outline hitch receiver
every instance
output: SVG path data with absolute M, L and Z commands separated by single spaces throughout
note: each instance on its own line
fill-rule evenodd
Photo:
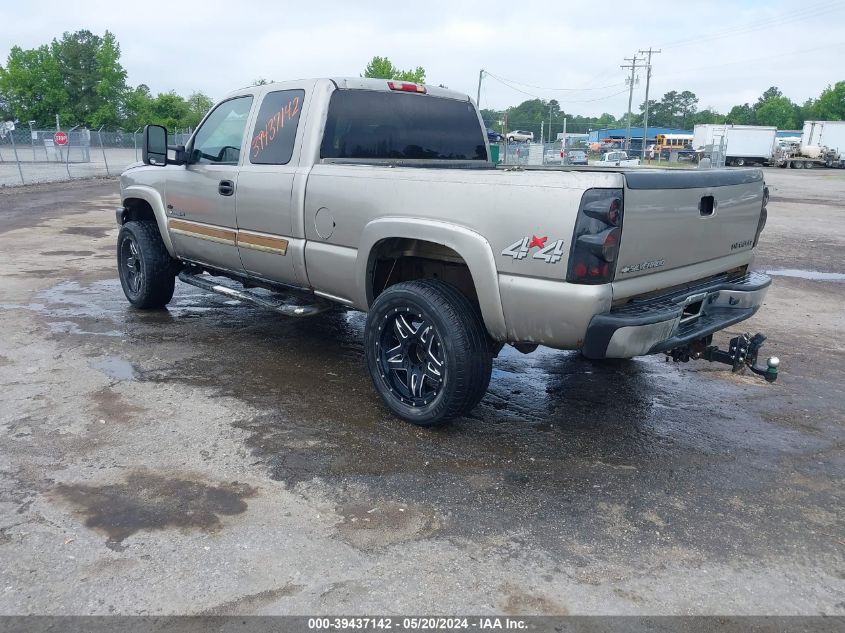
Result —
M 759 351 L 766 339 L 765 335 L 758 333 L 753 336 L 746 333 L 730 340 L 728 351 L 720 350 L 716 345 L 711 345 L 712 335 L 683 347 L 676 348 L 666 352 L 667 362 L 670 358 L 675 362 L 686 362 L 690 360 L 699 359 L 731 365 L 733 372 L 741 372 L 746 366 L 754 373 L 763 377 L 768 383 L 776 382 L 780 361 L 775 355 L 767 359 L 766 367 L 762 367 L 757 364 Z

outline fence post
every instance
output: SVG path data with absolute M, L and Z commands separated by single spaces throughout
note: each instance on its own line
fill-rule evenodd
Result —
M 69 180 L 72 179 L 69 169 L 69 160 L 71 144 L 71 139 L 70 132 L 75 128 L 71 128 L 71 129 L 68 133 L 68 140 L 67 145 L 62 148 L 60 145 L 60 153 L 64 149 L 65 160 L 66 164 L 66 169 L 68 176 Z
M 24 175 L 23 177 L 22 169 L 16 148 L 16 145 L 14 139 L 14 135 L 13 131 L 9 131 L 9 135 L 13 149 L 13 151 L 19 172 L 21 183 L 25 185 Z
M 98 137 L 99 142 L 103 156 L 107 174 L 107 176 L 110 176 L 109 168 L 105 151 L 102 140 L 101 131 L 104 126 L 100 126 L 102 127 L 97 131 Z

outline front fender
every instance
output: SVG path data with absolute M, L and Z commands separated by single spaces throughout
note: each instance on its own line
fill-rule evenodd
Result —
M 175 253 L 167 226 L 167 220 L 164 202 L 160 194 L 155 188 L 149 186 L 136 184 L 127 186 L 122 191 L 122 198 L 124 202 L 128 199 L 134 198 L 146 201 L 152 209 L 163 241 L 169 254 L 173 257 L 177 257 Z
M 393 238 L 418 239 L 443 245 L 458 253 L 467 264 L 476 290 L 484 323 L 491 337 L 502 342 L 506 337 L 507 333 L 499 290 L 498 275 L 492 250 L 486 239 L 478 233 L 461 226 L 447 222 L 403 217 L 388 217 L 374 220 L 364 227 L 356 261 L 356 273 L 355 278 L 358 282 L 356 304 L 369 308 L 373 300 L 372 291 L 368 283 L 374 248 L 382 240 Z

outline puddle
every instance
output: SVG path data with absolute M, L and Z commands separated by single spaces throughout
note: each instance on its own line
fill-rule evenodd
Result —
M 99 486 L 85 485 L 60 485 L 57 490 L 59 494 L 76 506 L 87 517 L 85 526 L 105 532 L 108 537 L 107 547 L 121 549 L 120 542 L 138 531 L 160 530 L 168 527 L 191 528 L 214 531 L 222 527 L 219 515 L 236 515 L 246 511 L 247 505 L 244 499 L 254 496 L 256 490 L 248 485 L 238 483 L 211 485 L 204 482 L 165 477 L 154 473 L 136 472 L 129 475 L 124 483 Z
M 775 276 L 797 278 L 818 281 L 845 281 L 845 273 L 835 273 L 814 271 L 795 269 L 782 269 L 778 270 L 768 270 L 764 273 Z
M 107 357 L 91 364 L 92 366 L 115 380 L 120 381 L 133 380 L 136 376 L 136 371 L 133 365 L 127 361 L 118 357 Z

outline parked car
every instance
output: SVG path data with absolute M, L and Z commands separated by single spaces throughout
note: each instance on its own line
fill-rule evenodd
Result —
M 490 161 L 476 107 L 467 95 L 434 86 L 366 78 L 325 78 L 253 86 L 230 93 L 207 114 L 185 146 L 168 146 L 166 128 L 148 124 L 143 133 L 142 159 L 121 174 L 117 266 L 124 295 L 138 309 L 162 308 L 173 299 L 175 279 L 231 299 L 254 303 L 291 318 L 311 317 L 334 308 L 366 311 L 361 343 L 374 388 L 392 413 L 415 424 L 430 426 L 470 412 L 488 391 L 494 358 L 506 343 L 527 354 L 540 346 L 581 351 L 588 358 L 625 358 L 665 352 L 677 361 L 698 358 L 725 363 L 737 371 L 747 366 L 771 382 L 777 377 L 777 360 L 770 359 L 768 368 L 755 367 L 762 336 L 734 338 L 730 353 L 712 345 L 712 334 L 752 317 L 763 303 L 771 278 L 749 268 L 766 221 L 768 195 L 761 170 L 689 170 L 682 172 L 627 169 L 522 171 L 497 169 Z M 223 350 L 254 342 L 248 332 L 209 321 L 205 327 L 217 328 Z M 285 345 L 277 345 L 278 363 L 296 377 L 299 368 L 287 364 Z M 332 334 L 321 337 L 315 353 L 332 345 Z M 332 389 L 351 389 L 348 378 L 331 384 Z M 237 382 L 239 376 L 219 376 L 221 383 Z M 521 198 L 531 202 L 518 210 L 513 203 Z
M 509 142 L 530 142 L 534 140 L 533 132 L 517 130 L 513 130 L 507 133 L 507 138 Z
M 489 142 L 501 142 L 505 139 L 501 134 L 490 128 L 487 128 L 486 131 Z
M 614 151 L 603 154 L 601 161 L 594 163 L 599 166 L 610 166 L 621 167 L 636 166 L 640 164 L 640 158 L 629 158 L 627 152 L 623 151 Z
M 567 153 L 567 163 L 571 165 L 588 165 L 587 155 L 584 151 L 580 150 L 568 150 Z
M 562 159 L 560 150 L 556 149 L 547 149 L 544 154 L 544 163 L 560 165 L 562 163 Z

